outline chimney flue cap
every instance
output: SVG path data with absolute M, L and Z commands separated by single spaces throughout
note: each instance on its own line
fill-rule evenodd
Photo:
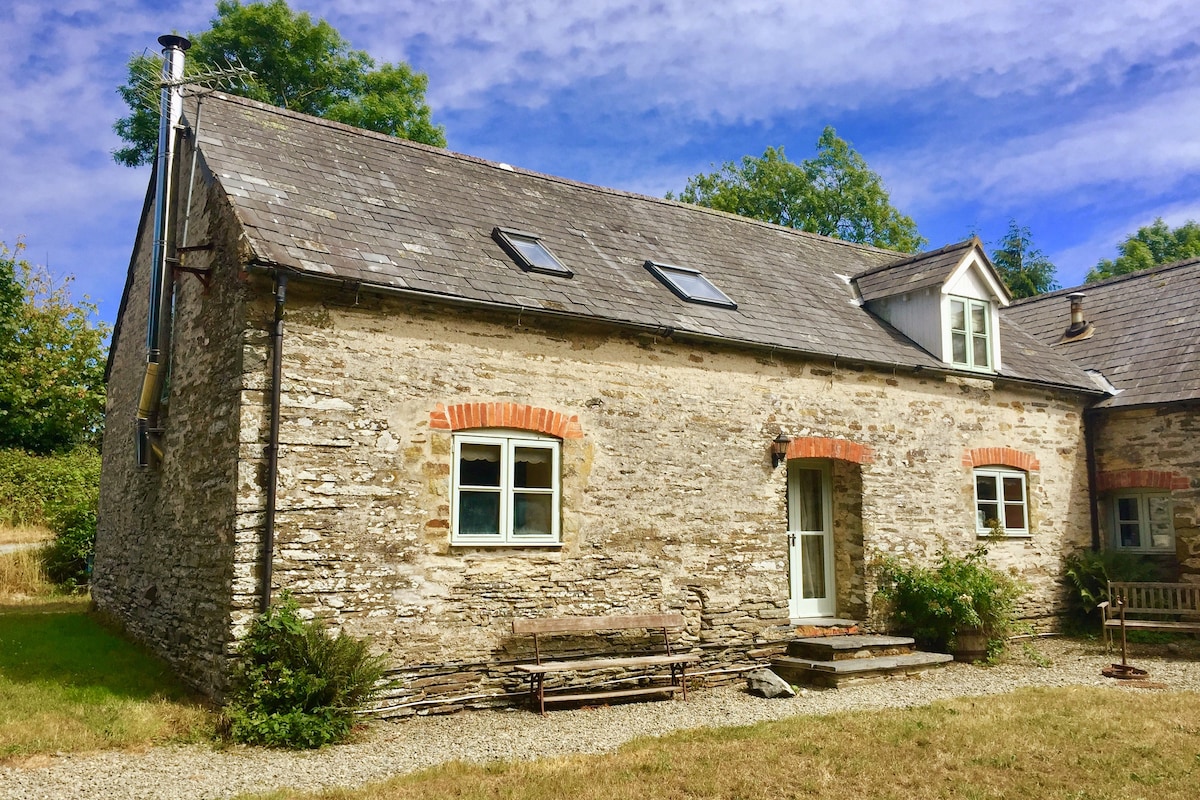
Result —
M 190 40 L 185 37 L 173 34 L 168 34 L 158 37 L 158 42 L 164 49 L 177 48 L 184 51 L 188 50 L 191 46 Z

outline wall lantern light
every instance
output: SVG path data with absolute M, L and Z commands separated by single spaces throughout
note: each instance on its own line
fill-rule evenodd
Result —
M 788 447 L 793 439 L 782 432 L 772 441 L 771 449 L 772 467 L 775 468 L 785 461 L 786 462 Z

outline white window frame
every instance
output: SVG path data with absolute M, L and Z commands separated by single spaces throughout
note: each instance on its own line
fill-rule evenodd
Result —
M 1110 540 L 1114 548 L 1125 552 L 1146 553 L 1175 553 L 1176 539 L 1170 493 L 1161 491 L 1133 490 L 1124 490 L 1112 493 L 1109 497 L 1111 532 Z M 1166 511 L 1170 525 L 1169 544 L 1155 547 L 1150 524 L 1150 502 L 1154 499 L 1163 499 L 1167 500 Z M 1121 528 L 1122 524 L 1137 524 L 1141 544 L 1135 546 L 1122 544 Z M 1134 500 L 1137 504 L 1137 519 L 1120 519 L 1120 500 Z
M 995 360 L 995 340 L 992 328 L 992 310 L 990 301 L 951 295 L 946 306 L 946 322 L 949 332 L 947 361 L 955 366 L 977 371 L 993 372 Z M 956 302 L 964 305 L 964 328 L 960 329 L 953 328 L 953 307 Z M 965 338 L 965 361 L 955 361 L 954 356 L 954 340 L 957 335 Z M 981 339 L 985 342 L 986 363 L 980 364 L 975 361 L 974 346 L 975 339 Z M 972 324 L 972 311 L 977 308 L 983 309 L 984 330 L 980 332 L 975 330 Z
M 1013 528 L 1003 527 L 1004 535 L 1014 537 L 1030 537 L 1030 526 L 1027 473 L 1021 470 L 1002 467 L 989 466 L 974 469 L 972 480 L 977 535 L 989 537 L 993 533 L 986 520 L 981 504 L 997 505 L 1003 524 L 1003 511 L 1005 506 L 1020 506 L 1025 526 L 1021 528 Z M 1020 502 L 1005 500 L 1003 492 L 1005 479 L 1019 479 L 1021 487 L 1021 498 Z M 980 500 L 978 489 L 980 478 L 994 480 L 997 500 Z
M 551 546 L 560 544 L 561 490 L 561 442 L 557 438 L 521 431 L 498 430 L 483 432 L 455 433 L 453 438 L 451 480 L 451 516 L 452 544 L 513 547 L 526 546 Z M 493 488 L 499 496 L 499 534 L 464 534 L 459 531 L 461 518 L 460 496 L 463 489 L 471 491 L 491 491 L 493 487 L 463 485 L 461 477 L 461 449 L 464 444 L 480 444 L 500 447 L 500 473 L 499 486 Z M 546 534 L 523 533 L 513 529 L 514 496 L 518 494 L 542 494 L 551 496 L 550 532 Z M 514 472 L 515 452 L 518 447 L 546 450 L 551 456 L 551 488 L 514 487 Z

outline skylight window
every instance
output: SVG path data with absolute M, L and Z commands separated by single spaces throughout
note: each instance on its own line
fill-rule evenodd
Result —
M 574 274 L 559 261 L 537 235 L 495 227 L 492 236 L 523 270 L 568 277 Z
M 735 309 L 738 305 L 707 279 L 700 271 L 690 268 L 658 263 L 647 260 L 644 265 L 677 295 L 687 301 L 712 305 Z

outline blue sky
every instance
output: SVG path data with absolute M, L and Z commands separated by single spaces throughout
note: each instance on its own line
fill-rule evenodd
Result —
M 326 19 L 353 44 L 381 61 L 405 61 L 429 75 L 428 99 L 454 150 L 568 178 L 658 196 L 681 189 L 690 175 L 780 145 L 794 162 L 809 157 L 824 125 L 834 125 L 882 176 L 896 206 L 914 218 L 933 248 L 975 233 L 990 243 L 1003 235 L 1010 217 L 1031 228 L 1035 242 L 1059 266 L 1059 283 L 1073 286 L 1126 235 L 1160 215 L 1173 225 L 1200 218 L 1200 3 L 1147 0 L 1074 2 L 812 2 L 808 0 L 509 2 L 496 0 L 291 0 L 292 7 Z M 216 8 L 205 2 L 106 0 L 0 0 L 0 239 L 11 245 L 23 235 L 29 259 L 76 278 L 77 291 L 90 295 L 110 322 L 115 316 L 150 170 L 116 166 L 109 153 L 120 145 L 111 124 L 126 111 L 115 91 L 131 52 L 158 52 L 157 35 L 204 31 Z

